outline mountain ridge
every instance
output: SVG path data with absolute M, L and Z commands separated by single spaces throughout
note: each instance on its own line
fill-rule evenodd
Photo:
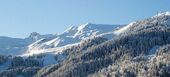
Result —
M 1 65 L 4 66 L 8 66 L 13 68 L 5 68 L 4 71 L 0 72 L 0 76 L 18 76 L 23 75 L 21 76 L 36 77 L 72 77 L 169 77 L 170 75 L 170 44 L 170 16 L 168 12 L 162 13 L 154 17 L 147 18 L 142 20 L 133 22 L 126 25 L 114 25 L 112 27 L 104 25 L 94 24 L 86 24 L 78 26 L 71 27 L 62 33 L 57 35 L 54 37 L 47 37 L 38 39 L 37 41 L 29 45 L 27 50 L 28 52 L 22 55 L 14 57 L 10 57 L 0 56 L 0 64 L 7 64 L 8 61 L 10 61 L 12 65 Z M 38 33 L 32 34 L 36 37 L 40 35 Z M 119 28 L 118 26 L 123 26 Z
M 131 26 L 127 28 L 125 28 L 126 30 L 122 32 L 117 36 L 113 37 L 112 39 L 99 44 L 95 46 L 92 46 L 84 50 L 77 48 L 70 49 L 68 57 L 64 61 L 57 64 L 48 68 L 48 67 L 42 69 L 34 76 L 36 77 L 41 76 L 46 77 L 50 76 L 55 77 L 55 76 L 68 77 L 68 76 L 75 77 L 144 77 L 169 77 L 170 75 L 170 69 L 169 71 L 170 65 L 170 57 L 167 55 L 170 55 L 169 45 L 170 43 L 170 27 L 170 23 L 166 23 L 170 21 L 170 16 L 166 15 L 163 16 L 160 16 L 156 18 L 150 18 L 136 22 L 135 24 L 131 24 Z

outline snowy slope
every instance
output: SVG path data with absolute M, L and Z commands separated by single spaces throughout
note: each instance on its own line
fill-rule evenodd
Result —
M 81 40 L 90 39 L 91 39 L 95 36 L 96 37 L 103 37 L 109 39 L 113 38 L 114 35 L 115 37 L 114 30 L 120 25 L 112 25 L 96 24 L 94 24 L 88 23 L 83 25 L 77 26 L 73 26 L 68 29 L 62 33 L 57 35 L 55 36 L 57 37 L 50 39 L 52 38 L 42 38 L 33 43 L 28 46 L 28 48 L 27 52 L 19 56 L 26 57 L 34 55 L 39 55 L 44 54 L 45 56 L 41 58 L 44 60 L 44 66 L 46 66 L 50 65 L 55 64 L 65 59 L 66 57 L 62 51 L 65 49 L 69 48 L 73 46 L 76 46 L 81 44 Z M 53 57 L 57 55 L 57 62 Z
M 136 23 L 137 22 L 131 22 L 131 23 L 119 29 L 114 31 L 115 34 L 118 35 L 127 31 L 130 27 Z
M 28 38 L 34 40 L 35 41 L 39 40 L 43 38 L 54 38 L 56 36 L 52 34 L 48 34 L 42 35 L 36 32 L 32 32 L 29 36 Z
M 152 25 L 144 25 L 149 22 L 156 23 L 158 22 L 162 24 L 169 25 L 170 21 L 170 19 L 167 17 L 163 17 L 166 16 L 170 16 L 170 12 L 165 12 L 163 13 L 159 13 L 156 15 L 144 21 L 137 22 L 133 22 L 125 26 L 119 28 L 120 25 L 113 25 L 97 24 L 87 23 L 83 25 L 77 26 L 73 26 L 69 28 L 65 31 L 64 32 L 57 35 L 47 34 L 49 35 L 40 35 L 40 34 L 35 32 L 31 33 L 29 37 L 24 39 L 15 38 L 5 37 L 0 37 L 0 55 L 16 55 L 21 54 L 26 52 L 29 53 L 36 53 L 40 51 L 50 51 L 50 49 L 61 49 L 61 48 L 66 46 L 67 45 L 71 45 L 79 42 L 84 39 L 95 36 L 101 36 L 110 39 L 114 36 L 117 35 L 128 32 L 130 29 L 132 33 L 133 32 L 136 32 L 131 30 L 138 30 L 137 28 L 142 29 L 138 27 L 142 27 L 144 28 L 148 27 L 152 27 Z M 157 21 L 157 19 L 161 20 L 161 16 L 162 17 L 167 18 L 167 20 L 163 19 L 162 20 L 163 21 Z M 144 26 L 133 26 L 135 25 L 139 25 L 139 24 Z M 132 26 L 137 29 L 135 29 L 131 28 Z
M 132 22 L 127 25 L 117 29 L 116 31 L 115 29 L 114 33 L 117 35 L 123 34 L 121 33 L 133 32 L 137 31 L 142 28 L 145 29 L 150 27 L 150 28 L 154 26 L 155 25 L 151 25 L 155 23 L 160 24 L 167 25 L 167 27 L 170 23 L 170 12 L 162 12 L 164 13 L 159 13 L 156 15 L 150 18 L 144 20 Z M 142 26 L 137 26 L 140 25 Z
M 19 55 L 25 53 L 25 52 L 27 48 L 27 46 L 36 41 L 43 38 L 51 38 L 56 36 L 52 35 L 41 35 L 37 33 L 33 32 L 34 33 L 31 33 L 29 37 L 23 39 L 19 38 L 14 38 L 8 37 L 0 36 L 0 55 L 13 55 L 11 56 Z
M 52 39 L 46 38 L 41 39 L 35 42 L 28 46 L 27 54 L 38 53 L 44 52 L 45 53 L 47 51 L 53 52 L 52 48 L 53 49 L 56 49 L 57 51 L 62 49 L 63 48 L 74 45 L 77 43 L 78 43 L 82 40 L 87 38 L 100 35 L 106 33 L 114 31 L 114 29 L 118 26 L 120 25 L 112 25 L 98 24 L 94 24 L 88 23 L 83 25 L 77 26 L 73 26 L 68 29 L 62 33 L 57 35 L 56 36 L 56 37 Z M 114 35 L 112 32 L 110 35 Z
M 170 12 L 168 10 L 167 12 L 163 12 L 156 14 L 158 15 L 152 16 L 155 17 L 166 16 L 170 16 Z
M 4 37 L 0 37 L 0 55 L 15 55 L 23 53 L 23 52 L 20 51 L 22 50 L 33 41 L 29 39 L 22 39 L 16 38 Z
M 38 33 L 34 32 L 30 34 L 30 36 L 24 39 L 15 38 L 5 37 L 0 37 L 0 55 L 14 55 L 12 56 L 19 55 L 25 57 L 31 56 L 34 55 L 43 54 L 47 55 L 42 58 L 44 61 L 44 66 L 45 66 L 58 63 L 59 62 L 54 59 L 54 56 L 58 55 L 59 60 L 64 60 L 66 56 L 62 53 L 63 50 L 69 47 L 75 46 L 82 43 L 80 41 L 88 38 L 97 37 L 103 37 L 108 39 L 112 39 L 114 36 L 118 36 L 121 34 L 129 32 L 134 32 L 138 30 L 146 28 L 151 29 L 148 27 L 153 27 L 154 25 L 147 23 L 158 23 L 158 22 L 165 25 L 169 25 L 170 23 L 170 13 L 168 12 L 164 12 L 166 13 L 160 13 L 157 15 L 153 17 L 146 20 L 134 22 L 131 23 L 122 27 L 119 26 L 121 25 L 112 25 L 100 24 L 96 24 L 88 23 L 83 25 L 77 26 L 73 26 L 64 31 L 64 32 L 57 35 L 48 34 L 46 35 L 42 35 Z M 156 48 L 152 48 L 150 54 L 154 53 L 154 52 Z M 8 62 L 7 64 L 0 67 L 1 68 L 7 67 Z M 161 17 L 166 18 L 168 19 L 161 19 Z M 157 20 L 158 18 L 159 20 L 159 21 Z M 166 16 L 168 17 L 163 17 Z

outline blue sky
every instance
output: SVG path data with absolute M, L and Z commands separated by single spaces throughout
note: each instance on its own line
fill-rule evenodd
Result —
M 157 12 L 162 11 L 170 11 L 170 1 L 168 0 L 0 0 L 0 36 L 19 37 L 23 38 L 28 36 L 31 32 L 35 32 L 35 31 L 40 33 L 43 34 L 53 33 L 53 34 L 62 32 L 69 27 L 72 26 L 83 24 L 88 22 L 100 24 L 127 24 L 132 21 L 139 20 L 150 17 L 156 14 Z

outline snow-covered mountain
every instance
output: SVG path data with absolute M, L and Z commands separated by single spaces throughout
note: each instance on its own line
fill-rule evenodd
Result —
M 46 35 L 42 35 L 38 33 L 34 32 L 30 34 L 30 36 L 24 39 L 13 38 L 5 37 L 0 37 L 0 50 L 4 50 L 4 52 L 0 52 L 0 76 L 13 76 L 15 77 L 19 75 L 27 76 L 29 74 L 30 77 L 33 77 L 34 74 L 37 77 L 47 77 L 51 76 L 66 77 L 70 76 L 77 77 L 81 76 L 98 77 L 103 76 L 134 77 L 136 76 L 154 77 L 158 76 L 163 77 L 169 77 L 170 59 L 169 54 L 170 56 L 170 12 L 166 12 L 164 13 L 160 13 L 152 17 L 143 20 L 132 22 L 126 25 L 116 25 L 94 24 L 88 23 L 83 25 L 71 27 L 62 33 L 55 35 L 50 34 Z M 2 55 L 19 55 L 19 57 L 1 56 Z M 5 53 L 8 51 L 10 53 Z M 37 73 L 38 69 L 40 71 Z
M 44 53 L 49 52 L 58 51 L 58 52 L 62 50 L 62 48 L 66 48 L 64 47 L 75 45 L 75 44 L 80 42 L 82 40 L 92 37 L 104 34 L 105 36 L 105 33 L 111 32 L 115 30 L 119 25 L 114 25 L 98 24 L 94 24 L 88 23 L 83 25 L 77 26 L 73 26 L 68 29 L 62 33 L 55 36 L 56 37 L 51 38 L 47 37 L 49 38 L 43 38 L 39 40 L 38 40 L 30 45 L 28 47 L 27 53 L 25 54 L 39 54 L 39 52 Z
M 33 42 L 31 39 L 21 39 L 17 38 L 3 37 L 1 35 L 0 40 L 0 55 L 15 55 L 23 53 L 23 52 L 20 51 L 24 49 L 26 49 L 24 48 Z
M 43 76 L 48 77 L 50 76 L 55 77 L 55 76 L 62 77 L 69 77 L 67 76 L 76 77 L 82 77 L 80 76 L 89 77 L 142 77 L 169 77 L 170 75 L 170 45 L 169 47 L 170 41 L 170 13 L 168 12 L 164 12 L 166 13 L 161 13 L 153 17 L 131 23 L 122 27 L 118 28 L 116 28 L 116 30 L 109 32 L 101 34 L 99 35 L 105 37 L 110 35 L 114 35 L 116 36 L 109 40 L 99 44 L 88 47 L 88 45 L 83 45 L 81 46 L 87 48 L 83 51 L 81 47 L 74 47 L 68 51 L 68 58 L 58 64 L 54 65 L 50 67 L 46 67 L 40 70 L 35 77 L 39 77 Z M 93 44 L 97 42 L 89 42 Z M 100 40 L 94 39 L 98 41 Z
M 34 32 L 32 33 L 31 33 L 29 37 L 25 38 L 21 39 L 23 38 L 14 38 L 8 37 L 0 36 L 0 55 L 10 55 L 14 56 L 22 54 L 24 54 L 27 49 L 28 45 L 32 44 L 34 42 L 38 41 L 39 39 L 46 38 L 52 38 L 56 36 L 54 35 L 49 35 L 51 34 L 45 35 L 41 35 L 35 32 Z
M 52 34 L 48 34 L 42 35 L 36 32 L 32 32 L 29 36 L 28 38 L 34 40 L 32 41 L 37 41 L 43 38 L 51 38 L 51 39 L 55 37 L 56 36 Z
M 142 21 L 138 22 L 140 21 L 131 22 L 130 24 L 124 26 L 116 25 L 98 24 L 87 23 L 79 26 L 73 26 L 69 28 L 62 33 L 56 35 L 50 34 L 42 35 L 36 32 L 32 32 L 28 37 L 24 39 L 16 38 L 4 37 L 0 37 L 0 55 L 22 55 L 22 54 L 26 55 L 30 55 L 43 53 L 50 52 L 54 52 L 56 53 L 62 51 L 62 49 L 67 47 L 70 46 L 77 45 L 82 40 L 92 37 L 97 36 L 104 37 L 110 39 L 114 36 L 117 35 L 119 35 L 123 33 L 126 33 L 132 30 L 138 30 L 136 29 L 131 28 L 131 26 L 134 27 L 133 25 L 141 25 L 144 23 L 150 22 L 155 23 L 159 22 L 158 19 L 165 16 L 170 16 L 170 12 L 163 12 L 165 13 L 160 13 L 146 20 Z M 168 20 L 160 22 L 166 24 L 170 23 L 168 18 L 167 18 Z M 143 28 L 146 28 L 144 24 Z
M 42 35 L 36 32 L 31 33 L 30 36 L 24 39 L 13 38 L 7 37 L 0 37 L 0 41 L 2 41 L 0 44 L 0 50 L 1 50 L 0 54 L 4 55 L 20 55 L 26 53 L 27 55 L 30 54 L 39 54 L 39 52 L 43 53 L 57 51 L 59 52 L 60 51 L 64 48 L 68 46 L 70 46 L 75 45 L 75 44 L 80 42 L 81 40 L 89 38 L 95 36 L 101 36 L 110 39 L 114 36 L 117 35 L 127 32 L 130 30 L 132 30 L 131 27 L 133 25 L 141 24 L 142 25 L 144 23 L 149 22 L 151 21 L 141 21 L 140 22 L 136 21 L 124 26 L 116 25 L 97 24 L 88 23 L 78 26 L 73 26 L 69 28 L 62 33 L 55 35 L 52 34 Z M 165 13 L 160 13 L 150 18 L 150 20 L 153 20 L 152 23 L 156 23 L 158 18 L 166 16 L 170 16 L 170 12 L 163 12 Z M 165 23 L 170 23 L 169 21 L 165 21 L 161 23 L 167 24 Z M 145 28 L 145 26 L 142 27 Z M 134 30 L 136 30 L 135 28 Z
M 38 60 L 42 61 L 43 59 L 43 66 L 47 66 L 50 65 L 55 64 L 65 59 L 66 56 L 62 51 L 70 47 L 74 46 L 81 45 L 82 41 L 81 43 L 82 40 L 91 39 L 94 37 L 99 37 L 97 36 L 108 38 L 106 39 L 111 39 L 114 35 L 114 30 L 120 25 L 114 25 L 98 24 L 86 23 L 86 24 L 78 26 L 73 26 L 69 28 L 62 33 L 55 35 L 50 34 L 42 35 L 36 32 L 32 32 L 27 38 L 23 39 L 6 37 L 0 37 L 0 55 L 9 55 L 16 56 L 27 57 L 35 55 L 40 55 L 42 54 L 45 55 Z M 3 65 L 4 69 L 8 67 L 4 67 L 5 66 L 9 66 L 9 62 L 8 65 Z M 58 55 L 58 60 L 55 59 L 55 56 Z

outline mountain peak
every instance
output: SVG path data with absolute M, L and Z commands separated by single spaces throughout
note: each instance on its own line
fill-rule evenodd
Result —
M 112 26 L 113 27 L 115 25 L 102 24 L 96 24 L 88 22 L 89 23 L 86 23 L 82 25 L 78 26 L 78 30 L 80 31 L 84 30 L 97 29 L 105 27 Z
M 29 37 L 35 37 L 40 35 L 40 34 L 36 32 L 32 32 Z
M 170 11 L 166 11 L 168 12 L 160 12 L 156 15 L 154 17 L 166 16 L 170 16 Z
M 62 34 L 66 35 L 64 34 L 68 35 L 72 35 L 71 36 L 75 34 L 76 32 L 81 31 L 87 28 L 89 28 L 89 26 L 93 25 L 91 23 L 87 23 L 79 26 L 72 26 L 70 27 L 62 33 L 60 34 L 64 35 Z
M 78 26 L 78 30 L 81 30 L 90 25 L 90 23 L 88 23 Z
M 166 15 L 170 16 L 170 12 L 168 11 L 166 12 L 158 13 L 158 15 Z

